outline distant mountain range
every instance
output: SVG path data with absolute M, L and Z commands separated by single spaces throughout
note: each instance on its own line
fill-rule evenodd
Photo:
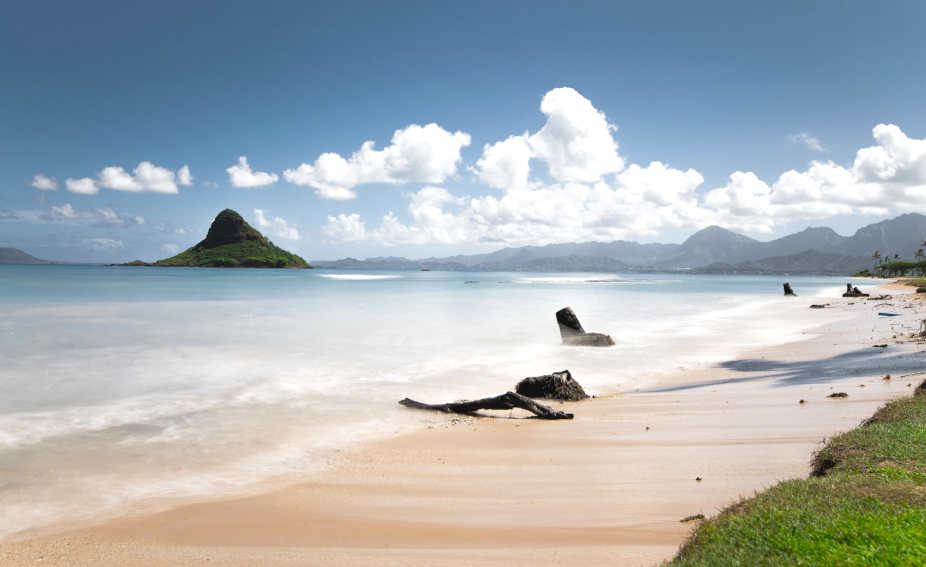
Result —
M 628 241 L 572 243 L 506 248 L 491 253 L 416 260 L 398 257 L 380 257 L 363 260 L 348 258 L 332 261 L 314 261 L 315 268 L 404 270 L 413 269 L 491 271 L 577 271 L 600 272 L 633 271 L 687 271 L 702 273 L 850 274 L 873 266 L 872 254 L 878 250 L 884 258 L 896 254 L 911 260 L 926 238 L 926 215 L 911 213 L 860 228 L 850 237 L 842 236 L 827 227 L 814 227 L 765 243 L 714 225 L 698 231 L 681 244 L 644 244 Z
M 16 248 L 0 248 L 0 264 L 51 264 L 56 263 L 49 261 L 40 259 L 33 256 Z

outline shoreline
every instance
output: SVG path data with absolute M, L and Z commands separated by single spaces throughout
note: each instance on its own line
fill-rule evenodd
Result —
M 180 505 L 159 513 L 118 518 L 98 525 L 44 535 L 29 533 L 0 545 L 0 558 L 10 565 L 30 563 L 41 555 L 45 564 L 121 564 L 152 565 L 206 562 L 231 565 L 265 562 L 273 564 L 387 564 L 393 555 L 397 564 L 497 564 L 522 561 L 551 562 L 567 553 L 571 562 L 650 564 L 669 558 L 693 526 L 678 521 L 697 512 L 709 516 L 732 500 L 785 478 L 806 475 L 809 455 L 822 437 L 854 426 L 883 402 L 906 392 L 906 381 L 882 382 L 874 367 L 903 367 L 903 356 L 912 345 L 891 346 L 889 361 L 883 352 L 841 360 L 837 356 L 871 347 L 870 337 L 888 338 L 894 328 L 917 317 L 880 318 L 862 309 L 865 303 L 842 299 L 831 303 L 847 317 L 807 331 L 813 338 L 766 348 L 716 367 L 681 370 L 683 389 L 664 388 L 615 395 L 564 406 L 577 414 L 574 424 L 451 416 L 442 425 L 354 448 L 333 467 L 305 482 L 255 496 Z M 826 400 L 833 383 L 812 381 L 815 371 L 830 376 L 858 362 L 866 379 L 832 379 L 851 396 L 846 400 Z M 912 295 L 903 301 L 923 307 Z

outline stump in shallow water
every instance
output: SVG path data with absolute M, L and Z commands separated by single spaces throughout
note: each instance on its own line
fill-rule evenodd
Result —
M 545 375 L 525 378 L 516 385 L 516 393 L 532 398 L 542 398 L 573 401 L 583 400 L 589 397 L 579 383 L 575 381 L 568 370 Z
M 570 307 L 566 307 L 556 312 L 556 317 L 563 343 L 568 345 L 581 346 L 612 346 L 615 344 L 612 338 L 608 335 L 600 333 L 586 333 L 574 312 Z
M 858 287 L 853 287 L 850 282 L 847 285 L 847 291 L 841 296 L 846 297 L 869 297 L 869 294 L 861 292 Z
M 785 282 L 783 285 L 784 293 L 785 296 L 797 296 L 797 295 L 793 290 L 789 282 Z

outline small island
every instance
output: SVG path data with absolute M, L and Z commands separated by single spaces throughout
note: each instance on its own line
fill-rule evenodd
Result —
M 126 266 L 198 267 L 297 268 L 312 268 L 303 258 L 278 247 L 249 224 L 235 210 L 225 209 L 218 214 L 212 223 L 205 239 L 194 246 L 172 257 L 149 263 L 138 260 L 121 265 Z

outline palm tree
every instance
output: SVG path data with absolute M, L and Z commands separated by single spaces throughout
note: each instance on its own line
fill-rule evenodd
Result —
M 874 262 L 874 271 L 877 272 L 879 271 L 879 266 L 881 258 L 881 253 L 877 250 L 873 253 L 872 258 Z

